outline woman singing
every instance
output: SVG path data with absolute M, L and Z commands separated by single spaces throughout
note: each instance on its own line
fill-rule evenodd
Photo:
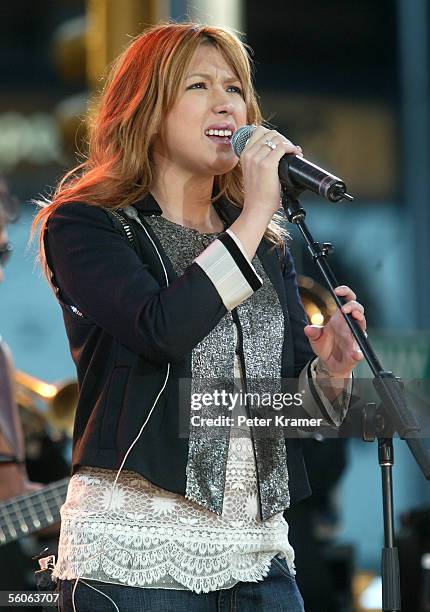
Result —
M 217 437 L 203 436 L 190 424 L 194 415 L 216 415 L 216 406 L 192 409 L 189 395 L 185 410 L 188 436 L 181 435 L 184 414 L 181 381 L 237 380 L 241 389 L 252 379 L 300 378 L 300 389 L 306 389 L 305 410 L 339 424 L 346 410 L 343 391 L 330 383 L 336 378 L 348 379 L 361 356 L 339 311 L 324 328 L 308 325 L 298 294 L 294 267 L 276 211 L 280 208 L 279 161 L 285 153 L 301 154 L 301 150 L 276 131 L 264 128 L 251 81 L 250 61 L 242 43 L 226 29 L 185 23 L 156 26 L 134 39 L 112 68 L 91 129 L 88 159 L 61 182 L 49 204 L 40 211 L 34 223 L 40 227 L 41 260 L 59 299 L 81 390 L 74 427 L 73 474 L 62 516 L 59 556 L 54 575 L 59 581 L 63 610 L 186 611 L 303 611 L 303 603 L 294 579 L 293 553 L 282 511 L 309 493 L 299 440 L 286 438 L 280 426 L 270 439 L 257 436 L 254 427 L 243 426 L 241 435 L 232 435 L 238 424 L 219 428 Z M 244 124 L 259 124 L 238 162 L 230 143 L 232 133 Z M 365 327 L 363 309 L 348 286 L 336 290 L 347 302 L 344 307 Z

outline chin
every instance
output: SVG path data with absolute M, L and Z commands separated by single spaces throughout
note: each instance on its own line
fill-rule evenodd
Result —
M 238 163 L 238 159 L 235 157 L 234 159 L 229 161 L 225 160 L 216 162 L 211 165 L 211 169 L 216 176 L 222 175 L 232 171 L 236 167 Z

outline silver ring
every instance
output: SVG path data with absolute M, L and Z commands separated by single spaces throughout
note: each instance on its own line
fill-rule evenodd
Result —
M 271 149 L 274 150 L 277 148 L 277 145 L 270 140 L 267 140 L 263 143 L 266 145 Z

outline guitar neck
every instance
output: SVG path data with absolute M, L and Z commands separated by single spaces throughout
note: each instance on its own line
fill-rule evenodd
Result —
M 0 545 L 8 543 L 47 527 L 60 521 L 60 508 L 65 502 L 69 477 L 45 486 L 41 489 L 30 493 L 12 498 L 0 503 Z

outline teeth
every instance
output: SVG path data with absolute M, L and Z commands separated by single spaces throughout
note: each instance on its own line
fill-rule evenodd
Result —
M 211 136 L 227 137 L 231 137 L 232 135 L 232 131 L 226 129 L 222 130 L 212 129 L 208 129 L 210 130 L 206 130 L 205 134 Z

